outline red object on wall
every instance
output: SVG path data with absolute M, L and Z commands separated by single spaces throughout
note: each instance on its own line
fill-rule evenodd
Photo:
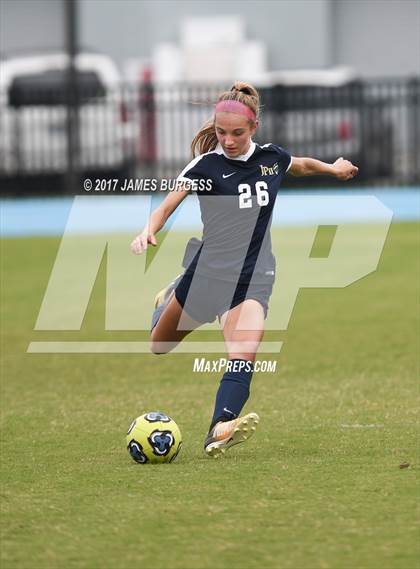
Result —
M 352 130 L 351 125 L 349 121 L 342 121 L 339 126 L 339 131 L 338 133 L 341 140 L 348 140 L 351 138 L 352 134 Z
M 139 162 L 149 164 L 155 162 L 157 154 L 156 149 L 156 116 L 155 111 L 154 88 L 152 80 L 152 72 L 150 68 L 145 68 L 142 72 L 141 81 L 139 89 L 140 132 L 139 141 L 138 156 Z

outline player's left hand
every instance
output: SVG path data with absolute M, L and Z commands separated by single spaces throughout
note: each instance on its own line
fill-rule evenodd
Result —
M 339 180 L 346 181 L 356 176 L 358 172 L 358 168 L 354 165 L 348 160 L 341 157 L 334 162 L 333 166 L 336 176 Z

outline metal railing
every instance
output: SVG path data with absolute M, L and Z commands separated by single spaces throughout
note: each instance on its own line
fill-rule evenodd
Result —
M 338 87 L 274 86 L 259 88 L 262 106 L 259 127 L 254 139 L 260 143 L 274 142 L 297 156 L 310 156 L 329 162 L 343 155 L 359 166 L 359 177 L 353 182 L 359 185 L 412 185 L 420 183 L 420 80 L 416 78 L 377 81 L 358 81 Z M 167 85 L 148 83 L 121 85 L 107 92 L 91 80 L 76 90 L 79 120 L 77 174 L 77 181 L 86 176 L 152 178 L 175 178 L 191 158 L 190 143 L 197 131 L 211 117 L 218 94 L 226 89 L 226 85 L 195 84 L 187 83 Z M 0 179 L 6 192 L 17 195 L 23 191 L 57 193 L 66 191 L 65 179 L 68 169 L 66 125 L 67 109 L 60 84 L 45 86 L 27 83 L 15 84 L 1 98 Z M 305 178 L 304 185 L 333 185 L 336 181 L 326 178 Z M 285 188 L 303 184 L 302 180 L 287 176 L 284 183 Z M 83 192 L 81 183 L 76 184 L 73 193 Z M 50 188 L 46 182 L 53 179 Z

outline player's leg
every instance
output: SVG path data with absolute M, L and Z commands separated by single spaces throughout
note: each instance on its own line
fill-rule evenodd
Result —
M 155 306 L 154 311 L 152 316 L 151 329 L 152 330 L 154 329 L 167 305 L 175 293 L 175 290 L 182 278 L 184 274 L 180 274 L 171 282 L 163 289 L 156 294 L 155 299 Z
M 230 359 L 241 359 L 254 362 L 259 346 L 264 334 L 264 324 L 265 314 L 264 309 L 261 303 L 254 299 L 246 299 L 241 303 L 223 314 L 220 320 L 227 352 Z
M 215 407 L 209 432 L 205 444 L 206 453 L 215 457 L 225 452 L 229 447 L 246 440 L 253 434 L 259 421 L 257 413 L 250 413 L 242 417 L 238 417 L 249 396 L 251 382 L 256 354 L 264 333 L 264 308 L 257 300 L 248 299 L 224 313 L 220 319 L 229 360 L 226 371 L 221 380 L 216 397 Z
M 188 334 L 202 324 L 194 320 L 187 315 L 174 295 L 172 295 L 170 299 L 162 311 L 158 320 L 151 332 L 151 351 L 155 354 L 164 354 L 169 352 L 175 348 Z M 182 326 L 178 326 L 181 320 Z
M 174 295 L 178 285 L 182 285 L 181 287 L 180 296 L 182 300 L 181 304 L 184 305 L 192 279 L 193 269 L 189 270 L 179 275 L 155 296 L 155 308 L 153 313 L 151 329 L 153 330 L 169 302 Z M 188 241 L 185 251 L 182 266 L 188 269 L 202 245 L 201 241 L 194 237 Z

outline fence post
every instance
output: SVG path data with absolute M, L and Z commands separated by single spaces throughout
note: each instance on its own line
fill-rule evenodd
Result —
M 80 162 L 79 160 L 80 152 L 79 129 L 79 91 L 78 78 L 75 60 L 77 53 L 77 2 L 73 0 L 66 0 L 65 7 L 66 47 L 68 58 L 68 64 L 66 76 L 67 89 L 66 96 L 66 111 L 67 155 L 67 168 L 65 184 L 67 192 L 71 194 L 77 192 L 78 188 Z
M 414 184 L 419 184 L 420 182 L 420 128 L 420 80 L 417 76 L 408 81 L 408 104 L 409 146 L 411 147 L 410 160 L 410 164 L 409 181 Z
M 156 153 L 156 126 L 155 97 L 154 88 L 152 80 L 152 71 L 147 67 L 142 74 L 139 93 L 140 130 L 138 156 L 140 167 L 145 166 L 149 174 L 153 165 L 155 164 L 157 156 Z

